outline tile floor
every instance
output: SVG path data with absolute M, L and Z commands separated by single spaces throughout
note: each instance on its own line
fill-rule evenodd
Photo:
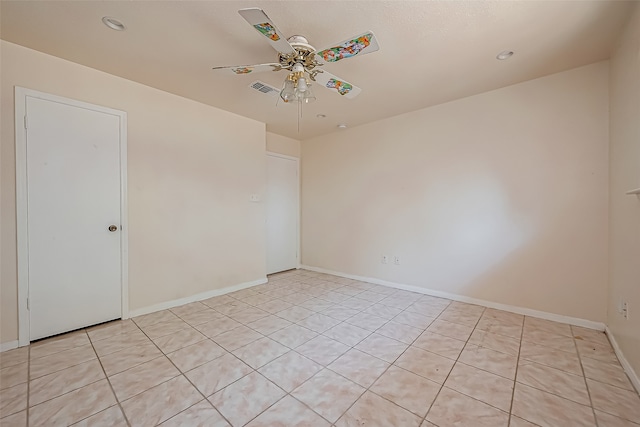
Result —
M 604 333 L 309 271 L 298 270 L 271 276 L 268 284 L 124 321 L 118 321 L 55 337 L 0 354 L 0 425 L 5 426 L 125 426 L 340 426 L 424 427 L 473 426 L 597 426 L 640 426 L 640 399 L 621 368 Z

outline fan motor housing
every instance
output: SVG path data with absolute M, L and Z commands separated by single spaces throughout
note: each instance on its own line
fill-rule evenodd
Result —
M 287 40 L 291 46 L 295 49 L 296 53 L 294 54 L 287 54 L 279 53 L 279 62 L 283 68 L 291 70 L 294 64 L 299 63 L 303 65 L 306 70 L 310 70 L 319 65 L 320 65 L 314 58 L 315 48 L 309 44 L 307 39 L 303 36 L 295 35 L 288 38 Z

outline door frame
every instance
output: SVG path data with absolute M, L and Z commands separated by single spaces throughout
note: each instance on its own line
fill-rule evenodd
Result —
M 296 247 L 297 255 L 296 260 L 297 262 L 296 269 L 301 269 L 301 262 L 301 198 L 300 189 L 301 185 L 300 162 L 300 158 L 269 151 L 266 151 L 266 156 L 277 157 L 288 160 L 295 161 L 297 178 L 296 183 L 296 209 L 297 213 L 296 218 L 296 240 L 297 238 Z
M 108 114 L 120 117 L 120 219 L 121 241 L 120 249 L 121 257 L 121 314 L 123 319 L 129 318 L 128 265 L 128 230 L 127 207 L 127 113 L 122 111 L 83 102 L 22 87 L 15 86 L 15 150 L 16 172 L 17 257 L 18 303 L 18 346 L 27 346 L 30 342 L 30 319 L 28 303 L 29 289 L 29 259 L 27 214 L 28 210 L 27 153 L 26 146 L 27 140 L 26 129 L 27 125 L 26 110 L 27 97 L 41 99 Z

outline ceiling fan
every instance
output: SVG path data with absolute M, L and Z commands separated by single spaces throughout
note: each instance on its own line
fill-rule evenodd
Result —
M 360 88 L 320 68 L 326 64 L 377 51 L 379 47 L 376 38 L 371 31 L 352 37 L 326 49 L 317 50 L 310 44 L 304 36 L 295 35 L 285 39 L 282 34 L 262 9 L 256 8 L 239 9 L 239 14 L 265 38 L 278 53 L 278 62 L 252 65 L 213 67 L 214 70 L 227 70 L 239 75 L 244 75 L 255 72 L 288 70 L 290 72 L 287 76 L 279 97 L 286 103 L 293 102 L 308 103 L 314 101 L 315 97 L 310 87 L 311 80 L 347 98 L 354 98 L 361 92 Z

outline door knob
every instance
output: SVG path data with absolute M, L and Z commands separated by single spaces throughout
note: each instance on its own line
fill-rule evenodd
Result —
M 119 228 L 115 225 L 110 225 L 108 228 L 108 229 L 110 232 L 114 232 Z

